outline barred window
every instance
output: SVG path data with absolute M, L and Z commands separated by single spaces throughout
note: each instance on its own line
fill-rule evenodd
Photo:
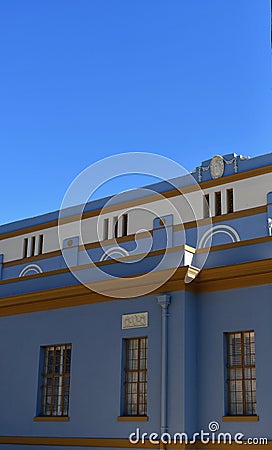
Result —
M 43 360 L 42 383 L 41 387 L 42 391 L 41 398 L 41 407 L 40 416 L 68 416 L 70 388 L 71 355 L 71 344 L 66 344 L 64 345 L 48 346 L 42 348 L 43 354 Z
M 125 373 L 125 404 L 124 413 L 128 416 L 143 416 L 147 415 L 147 363 L 148 341 L 148 337 L 141 337 L 139 338 L 125 339 L 126 362 Z
M 254 331 L 245 331 L 243 332 L 232 332 L 226 334 L 227 342 L 227 372 L 228 394 L 228 415 L 256 415 L 256 379 L 255 356 L 255 348 Z

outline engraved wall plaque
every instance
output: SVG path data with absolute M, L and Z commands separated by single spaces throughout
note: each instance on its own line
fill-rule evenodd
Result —
M 122 329 L 138 328 L 147 327 L 148 325 L 148 312 L 143 312 L 139 313 L 122 315 Z

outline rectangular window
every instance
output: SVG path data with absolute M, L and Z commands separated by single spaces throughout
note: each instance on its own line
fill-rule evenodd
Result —
M 30 256 L 34 256 L 35 252 L 35 240 L 36 242 L 35 236 L 32 236 L 31 239 L 30 255 Z
M 39 235 L 38 248 L 38 253 L 39 255 L 43 253 L 43 235 Z
M 112 228 L 112 237 L 115 238 L 126 236 L 128 235 L 128 214 L 124 214 L 122 215 L 113 217 Z M 108 239 L 109 237 L 105 238 L 108 236 L 109 230 L 109 219 L 105 219 L 104 222 L 104 239 Z
M 63 345 L 59 345 L 43 347 L 43 367 L 42 372 L 40 416 L 68 416 L 70 389 L 71 354 L 71 344 L 67 344 Z
M 124 414 L 127 416 L 147 416 L 147 363 L 148 341 L 148 337 L 141 337 L 139 338 L 125 339 L 126 364 L 125 369 L 125 397 Z
M 234 211 L 233 202 L 233 189 L 227 189 L 227 213 L 232 213 Z
M 232 416 L 243 415 L 256 415 L 256 379 L 255 356 L 255 348 L 254 331 L 246 331 L 242 332 L 232 332 L 226 334 L 227 356 L 227 374 L 228 396 L 228 414 Z
M 39 255 L 43 253 L 43 249 L 44 235 L 39 235 L 36 240 L 36 236 L 32 236 L 31 238 L 25 238 L 23 242 L 23 258 L 30 257 L 32 257 L 36 255 Z M 28 247 L 29 249 L 29 255 L 28 252 Z
M 109 238 L 109 220 L 107 217 L 105 220 L 104 218 L 104 222 L 103 226 L 104 224 L 103 233 L 103 238 L 104 240 L 108 240 Z
M 217 192 L 215 192 L 215 215 L 217 216 L 222 214 L 221 201 L 221 192 L 219 191 Z
M 204 218 L 208 218 L 210 216 L 209 203 L 209 194 L 205 195 L 204 194 L 203 203 L 203 216 Z
M 113 237 L 116 238 L 118 237 L 118 216 L 114 216 L 113 219 Z
M 26 258 L 27 257 L 28 245 L 28 240 L 26 237 L 23 242 L 23 258 Z
M 127 236 L 128 232 L 128 214 L 124 214 L 120 217 L 122 217 L 122 234 L 120 235 L 124 236 Z

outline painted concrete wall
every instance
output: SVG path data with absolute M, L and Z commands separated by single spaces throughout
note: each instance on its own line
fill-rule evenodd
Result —
M 86 306 L 1 318 L 0 359 L 4 362 L 0 387 L 1 406 L 0 411 L 1 435 L 127 438 L 138 426 L 142 432 L 160 432 L 160 376 L 161 312 L 154 295 L 138 299 L 122 300 Z M 271 425 L 272 414 L 271 409 L 272 388 L 271 381 L 272 357 L 270 353 L 272 334 L 270 325 L 272 289 L 271 285 L 260 287 L 196 295 L 182 292 L 171 294 L 171 303 L 169 311 L 169 433 L 184 432 L 191 434 L 201 429 L 206 430 L 209 422 L 215 420 L 220 423 L 220 431 L 233 433 L 240 432 L 247 436 L 272 438 Z M 256 349 L 257 403 L 258 422 L 222 422 L 222 416 L 226 414 L 225 387 L 224 332 L 255 330 Z M 32 418 L 36 415 L 40 345 L 72 343 L 72 363 L 70 409 L 70 423 L 34 422 Z M 121 397 L 121 359 L 122 339 L 135 336 L 148 336 L 149 355 L 148 360 L 148 410 L 149 422 L 118 422 L 117 417 L 122 414 Z M 121 330 L 121 314 L 149 311 L 149 327 L 140 329 Z
M 272 293 L 272 285 L 258 287 L 228 291 L 214 292 L 200 295 L 197 300 L 198 307 L 197 316 L 198 327 L 197 340 L 197 366 L 199 395 L 198 400 L 198 406 L 196 410 L 198 427 L 205 429 L 211 420 L 217 420 L 221 425 L 220 430 L 233 433 L 241 432 L 248 436 L 265 437 L 272 438 L 271 424 L 272 418 L 272 411 L 271 407 L 272 395 L 271 373 L 272 369 L 272 356 L 271 352 L 272 340 L 272 329 L 270 324 L 272 311 L 271 297 Z M 224 345 L 224 333 L 234 331 L 246 331 L 254 329 L 255 333 L 257 391 L 257 413 L 260 417 L 258 422 L 221 422 L 222 417 L 226 412 L 226 406 L 224 400 L 224 393 L 226 386 L 224 376 L 224 370 L 225 366 L 223 349 Z
M 140 298 L 106 302 L 90 305 L 0 318 L 0 359 L 1 363 L 0 384 L 0 435 L 126 438 L 138 427 L 144 432 L 160 432 L 161 358 L 161 309 L 154 294 Z M 206 430 L 210 421 L 215 420 L 220 423 L 220 430 L 233 433 L 241 432 L 248 436 L 272 438 L 271 424 L 272 416 L 272 385 L 271 380 L 272 358 L 270 351 L 272 343 L 272 329 L 270 324 L 272 284 L 258 287 L 198 294 L 180 291 L 171 294 L 171 304 L 169 308 L 169 343 L 168 424 L 170 433 L 185 432 L 192 434 L 202 429 Z M 225 398 L 225 387 L 224 332 L 245 330 L 255 330 L 257 386 L 257 404 L 258 422 L 222 422 L 222 416 L 226 413 Z M 69 422 L 34 422 L 33 418 L 37 412 L 37 402 L 40 350 L 41 346 L 72 343 L 72 366 Z M 148 422 L 120 422 L 116 419 L 122 414 L 122 356 L 123 338 L 148 336 Z M 50 276 L 50 271 L 65 267 L 63 256 L 36 260 L 43 272 L 49 272 L 46 277 L 22 279 L 17 282 L 0 284 L 0 298 L 12 295 L 74 285 L 78 283 L 70 272 Z M 212 245 L 226 244 L 234 241 L 241 241 L 268 236 L 267 219 L 269 213 L 269 206 L 266 212 L 220 223 L 212 230 L 213 238 Z M 271 191 L 271 173 L 220 187 L 225 199 L 225 189 L 233 186 L 235 211 L 267 204 L 266 195 Z M 249 261 L 270 259 L 272 255 L 272 240 L 210 252 L 205 267 L 224 266 Z M 160 255 L 134 265 L 117 263 L 109 265 L 105 272 L 118 276 L 140 273 L 160 260 Z M 22 225 L 22 235 L 0 241 L 0 253 L 4 255 L 4 263 L 21 257 L 23 237 L 31 235 L 24 234 Z M 148 328 L 121 330 L 121 315 L 149 311 L 149 324 Z M 149 215 L 135 210 L 129 220 L 129 233 L 133 233 L 140 228 L 152 229 L 154 224 Z M 182 244 L 197 245 L 196 229 L 192 228 L 185 231 L 174 231 L 171 236 L 173 246 Z M 44 251 L 48 252 L 59 248 L 56 227 L 45 229 Z M 95 217 L 86 220 L 83 227 L 87 243 L 97 240 Z M 16 278 L 27 265 L 19 261 L 18 265 L 3 268 L 2 279 Z M 161 249 L 165 244 L 165 236 L 155 225 L 153 250 Z M 167 202 L 148 205 L 160 216 L 169 214 Z M 203 199 L 193 192 L 192 200 L 198 215 L 202 217 Z M 249 169 L 259 165 L 250 160 L 239 160 L 240 168 Z M 68 224 L 66 237 L 77 236 L 76 224 Z M 101 248 L 89 250 L 98 262 L 104 254 Z M 122 243 L 123 251 L 134 251 L 135 242 Z M 260 165 L 267 165 L 271 159 L 270 155 L 258 159 Z M 176 198 L 174 204 L 178 210 L 187 207 L 181 205 L 181 198 Z M 83 254 L 75 254 L 78 265 L 85 262 Z M 232 175 L 234 168 L 230 163 L 226 168 L 226 175 Z M 213 197 L 217 187 L 204 191 Z M 32 224 L 39 223 L 47 219 L 33 218 Z M 188 208 L 183 220 L 187 221 L 191 213 Z M 1 447 L 10 450 L 16 447 L 7 445 Z M 207 179 L 208 173 L 203 170 L 203 180 Z M 173 223 L 177 224 L 177 215 L 173 214 Z M 20 450 L 25 450 L 28 446 L 16 446 Z M 7 226 L 2 228 L 2 232 L 10 230 Z M 203 167 L 209 166 L 209 161 L 203 163 Z M 104 217 L 112 218 L 116 212 Z M 57 219 L 52 212 L 50 219 Z M 193 261 L 197 264 L 198 255 Z
M 0 358 L 4 363 L 1 375 L 0 393 L 1 403 L 0 413 L 1 435 L 34 436 L 64 436 L 126 438 L 138 425 L 144 431 L 160 431 L 160 405 L 161 329 L 161 309 L 154 295 L 145 298 L 108 302 L 85 306 L 1 318 Z M 34 422 L 33 418 L 37 411 L 37 399 L 40 349 L 42 345 L 72 343 L 71 395 L 70 400 L 70 422 Z M 117 417 L 122 414 L 121 396 L 122 352 L 122 340 L 134 336 L 148 336 L 148 410 L 149 422 L 118 422 Z M 188 337 L 184 330 L 185 312 L 185 297 L 184 292 L 172 294 L 169 319 L 169 429 L 180 431 L 185 421 L 184 396 L 185 389 L 184 370 L 184 343 Z M 148 328 L 121 330 L 121 314 L 149 311 L 149 324 Z

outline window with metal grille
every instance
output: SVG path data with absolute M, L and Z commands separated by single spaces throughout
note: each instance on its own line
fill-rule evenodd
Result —
M 147 416 L 147 363 L 148 341 L 148 337 L 141 337 L 139 338 L 125 339 L 126 364 L 125 371 L 125 397 L 124 414 L 127 416 Z
M 227 373 L 228 395 L 228 415 L 256 415 L 256 379 L 255 356 L 255 348 L 254 331 L 245 331 L 243 332 L 232 332 L 226 334 L 227 343 Z
M 71 355 L 71 344 L 65 344 L 63 345 L 48 346 L 42 348 L 43 354 L 43 360 L 42 383 L 41 387 L 42 391 L 41 396 L 41 401 L 40 416 L 68 416 L 70 388 Z

